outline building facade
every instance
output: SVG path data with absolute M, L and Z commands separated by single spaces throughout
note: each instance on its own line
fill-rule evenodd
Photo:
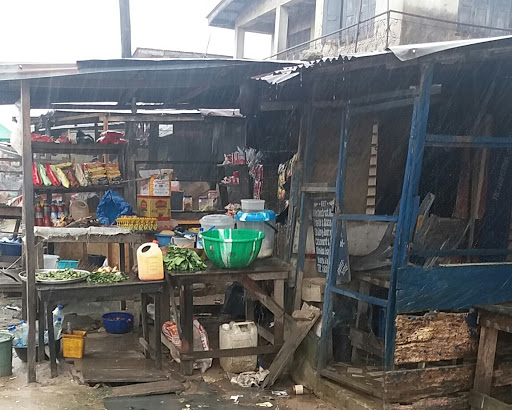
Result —
M 342 53 L 364 52 L 382 50 L 393 45 L 418 43 L 469 38 L 490 37 L 512 34 L 512 1 L 508 0 L 221 0 L 209 15 L 208 19 L 211 26 L 233 29 L 235 33 L 235 58 L 244 58 L 244 41 L 246 32 L 264 33 L 272 36 L 272 49 L 269 54 L 274 58 L 283 59 L 299 59 L 304 57 L 306 51 L 314 51 L 313 55 L 332 56 Z

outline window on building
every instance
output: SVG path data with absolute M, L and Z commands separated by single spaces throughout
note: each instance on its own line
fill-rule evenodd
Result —
M 508 33 L 501 30 L 495 28 L 506 29 L 512 28 L 511 20 L 512 4 L 511 0 L 460 0 L 458 14 L 458 31 L 462 33 L 472 33 L 481 36 L 494 36 L 505 35 Z M 482 27 L 476 27 L 466 26 L 465 24 L 477 25 Z
M 326 4 L 324 14 L 324 35 L 332 33 L 340 29 L 357 25 L 359 11 L 361 24 L 359 27 L 359 39 L 367 38 L 372 36 L 374 26 L 373 21 L 364 22 L 375 16 L 376 4 L 376 0 L 326 0 Z M 355 39 L 357 32 L 357 27 L 353 27 L 341 32 L 340 36 L 335 37 L 340 38 L 345 42 L 350 42 Z

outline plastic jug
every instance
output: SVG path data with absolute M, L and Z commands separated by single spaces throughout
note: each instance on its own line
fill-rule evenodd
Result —
M 244 322 L 231 322 L 228 324 L 221 325 L 219 329 L 219 345 L 220 349 L 256 347 L 258 342 L 258 337 L 257 328 L 254 322 L 250 321 Z M 256 369 L 257 361 L 257 355 L 245 356 L 220 358 L 221 367 L 227 372 L 234 373 L 238 373 L 250 371 L 254 371 Z
M 144 281 L 163 280 L 164 278 L 163 255 L 157 243 L 156 242 L 142 244 L 137 251 L 138 275 L 140 280 Z

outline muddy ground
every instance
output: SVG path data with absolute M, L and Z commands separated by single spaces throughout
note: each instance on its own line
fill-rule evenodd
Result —
M 73 365 L 65 362 L 59 363 L 59 377 L 50 379 L 49 362 L 45 362 L 37 365 L 37 383 L 27 384 L 27 365 L 14 355 L 13 360 L 13 376 L 0 378 L 0 409 L 7 410 L 33 409 L 42 410 L 79 410 L 83 409 L 100 410 L 106 409 L 111 410 L 150 410 L 167 409 L 171 410 L 194 409 L 233 409 L 242 407 L 263 408 L 256 405 L 267 402 L 272 405 L 267 408 L 286 410 L 297 410 L 330 409 L 334 408 L 312 395 L 294 396 L 291 391 L 292 381 L 285 378 L 277 385 L 273 387 L 274 391 L 287 391 L 288 397 L 280 397 L 270 391 L 256 388 L 242 388 L 232 384 L 216 360 L 206 373 L 202 374 L 196 371 L 192 377 L 183 378 L 185 391 L 178 395 L 169 395 L 138 398 L 127 401 L 114 401 L 107 399 L 104 404 L 104 398 L 109 396 L 112 387 L 105 385 L 92 386 L 80 383 L 72 374 Z M 0 296 L 0 329 L 5 329 L 7 325 L 18 322 L 21 317 L 21 300 L 17 298 Z M 164 363 L 164 371 L 180 378 L 178 365 L 167 358 Z M 238 396 L 238 404 L 231 400 L 231 396 Z

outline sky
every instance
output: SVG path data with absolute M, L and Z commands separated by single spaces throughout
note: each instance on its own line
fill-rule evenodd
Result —
M 121 54 L 119 16 L 119 0 L 1 0 L 0 5 L 0 62 L 74 62 L 78 60 L 120 58 Z M 138 47 L 221 54 L 232 56 L 234 51 L 234 30 L 209 27 L 206 16 L 220 0 L 130 0 L 131 27 L 132 33 L 132 52 Z M 245 44 L 245 58 L 264 58 L 270 56 L 270 37 L 247 32 Z M 0 107 L 0 123 L 11 129 L 10 118 L 13 108 Z

